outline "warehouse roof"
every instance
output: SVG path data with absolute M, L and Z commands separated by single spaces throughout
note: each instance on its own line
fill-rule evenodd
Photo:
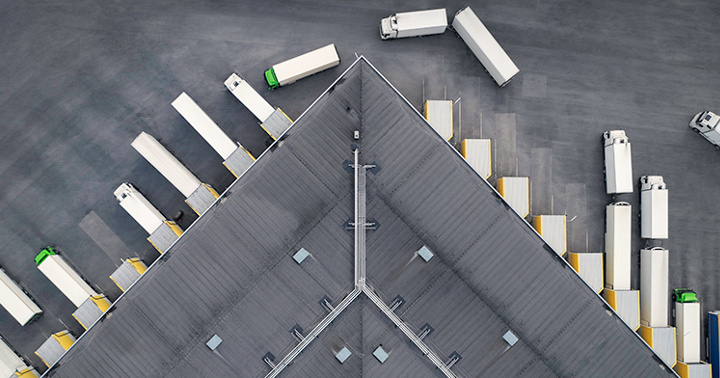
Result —
M 354 148 L 359 148 L 361 163 L 376 165 L 367 173 L 367 216 L 377 228 L 367 232 L 367 288 L 390 307 L 400 295 L 402 304 L 393 311 L 416 335 L 429 332 L 422 340 L 457 376 L 476 376 L 480 371 L 489 376 L 642 376 L 675 375 L 647 346 L 503 200 L 421 116 L 362 56 L 219 199 L 114 305 L 109 314 L 89 329 L 52 370 L 52 377 L 265 376 L 354 289 L 354 236 L 348 225 L 355 215 L 355 193 L 351 164 Z M 318 377 L 438 376 L 439 370 L 365 293 L 358 296 L 281 372 L 281 376 Z M 223 340 L 213 352 L 206 344 L 216 334 Z M 425 245 L 434 255 L 427 261 L 416 253 Z M 300 264 L 292 257 L 302 248 L 310 254 Z M 374 353 L 380 345 L 387 358 L 382 364 Z M 360 130 L 361 140 L 354 140 L 353 131 Z

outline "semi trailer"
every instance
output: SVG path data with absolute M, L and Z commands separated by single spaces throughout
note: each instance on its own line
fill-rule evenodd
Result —
M 640 178 L 641 206 L 641 210 L 640 215 L 641 219 L 641 237 L 648 239 L 668 239 L 668 190 L 662 176 L 643 176 Z
M 27 365 L 23 359 L 0 337 L 0 378 L 25 378 L 38 377 L 36 370 L 31 366 Z
M 664 327 L 668 326 L 669 301 L 669 254 L 668 250 L 660 247 L 654 247 L 649 249 L 642 249 L 640 252 L 640 285 L 641 307 L 641 325 L 648 327 Z
M 175 241 L 184 232 L 175 222 L 169 221 L 129 182 L 124 182 L 114 191 L 114 195 L 120 205 L 149 235 L 147 239 L 160 253 L 164 253 Z
M 42 311 L 32 299 L 23 291 L 21 287 L 10 278 L 2 268 L 0 268 L 0 304 L 22 326 L 26 325 L 41 315 Z
M 35 262 L 39 270 L 77 307 L 80 307 L 88 297 L 93 297 L 99 294 L 87 283 L 81 277 L 61 256 L 57 254 L 54 248 L 48 246 L 41 251 L 35 258 Z
M 633 188 L 632 161 L 631 154 L 631 145 L 624 130 L 610 130 L 603 133 L 606 191 L 607 194 L 625 193 L 633 193 Z
M 507 85 L 514 76 L 519 72 L 518 68 L 469 6 L 457 12 L 452 23 L 452 26 L 474 54 L 494 80 L 501 87 Z
M 137 151 L 162 175 L 177 189 L 186 197 L 186 202 L 199 216 L 212 205 L 219 195 L 212 187 L 202 182 L 192 173 L 156 139 L 151 135 L 142 131 L 131 144 L 133 148 Z
M 291 59 L 274 65 L 269 69 L 265 71 L 265 78 L 270 90 L 286 85 L 294 83 L 296 81 L 314 74 L 339 65 L 340 63 L 340 58 L 334 44 L 330 44 Z
M 247 108 L 248 108 L 259 121 L 262 128 L 275 140 L 292 125 L 293 121 L 279 108 L 274 108 L 251 87 L 248 82 L 235 73 L 232 73 L 226 80 L 224 84 L 229 91 Z M 254 161 L 255 158 L 250 155 Z
M 381 20 L 380 25 L 380 35 L 382 40 L 440 34 L 444 33 L 448 25 L 446 12 L 445 8 L 438 9 L 408 12 L 403 12 L 394 14 Z
M 631 229 L 632 225 L 631 206 L 628 202 L 618 202 L 606 206 L 605 258 L 605 284 L 606 288 L 616 290 L 631 290 Z

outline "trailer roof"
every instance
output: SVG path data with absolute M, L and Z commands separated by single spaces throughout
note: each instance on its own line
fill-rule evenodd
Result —
M 642 341 L 502 199 L 422 117 L 362 56 L 224 194 L 115 304 L 110 313 L 83 335 L 52 370 L 54 377 L 263 376 L 271 370 L 263 357 L 279 362 L 298 342 L 293 333 L 298 326 L 304 336 L 328 314 L 324 301 L 335 307 L 353 288 L 353 233 L 344 227 L 354 214 L 353 175 L 347 170 L 354 144 L 361 150 L 361 163 L 377 165 L 367 175 L 367 216 L 379 226 L 367 234 L 367 282 L 388 306 L 399 295 L 405 301 L 395 312 L 417 335 L 427 324 L 433 331 L 422 340 L 446 362 L 455 353 L 461 358 L 451 369 L 458 376 L 470 377 L 482 372 L 489 376 L 644 376 L 675 375 Z M 365 294 L 359 296 L 282 372 L 280 376 L 319 377 L 401 376 L 436 377 L 439 371 Z M 425 244 L 435 255 L 428 262 L 414 254 Z M 372 354 L 381 344 L 389 357 L 383 364 Z M 215 334 L 223 340 L 214 352 L 205 345 Z M 334 355 L 345 347 L 352 353 L 342 364 Z M 299 264 L 292 256 L 303 247 L 310 254 Z M 510 330 L 519 340 L 512 347 L 503 338 Z M 352 139 L 354 130 L 361 130 L 361 140 Z

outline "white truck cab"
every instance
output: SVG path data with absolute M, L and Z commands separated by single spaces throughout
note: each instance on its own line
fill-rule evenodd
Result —
M 431 35 L 444 33 L 448 25 L 446 11 L 444 8 L 410 12 L 397 13 L 382 19 L 380 23 L 380 35 L 382 40 L 401 38 Z
M 717 115 L 710 111 L 705 111 L 695 115 L 688 126 L 697 132 L 713 144 L 716 148 L 720 149 L 720 130 L 717 128 L 720 124 L 720 116 Z

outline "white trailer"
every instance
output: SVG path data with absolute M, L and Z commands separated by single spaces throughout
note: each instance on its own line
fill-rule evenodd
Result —
M 605 266 L 606 278 L 605 288 L 616 290 L 631 290 L 631 235 L 632 219 L 631 215 L 632 209 L 630 204 L 626 202 L 618 202 L 606 205 L 606 221 L 605 244 L 606 262 Z
M 291 126 L 293 121 L 279 108 L 274 108 L 264 99 L 243 79 L 238 74 L 232 73 L 224 83 L 227 89 L 245 106 L 251 111 L 260 122 L 261 127 L 272 137 L 276 139 L 286 130 Z
M 174 222 L 168 220 L 130 183 L 127 182 L 122 184 L 113 192 L 120 205 L 149 235 L 148 240 L 160 253 L 164 253 L 184 231 Z
M 382 40 L 411 37 L 432 35 L 444 33 L 448 25 L 446 12 L 445 8 L 439 9 L 397 13 L 381 20 L 380 25 L 380 35 Z
M 660 247 L 653 247 L 655 248 L 641 250 L 640 261 L 641 266 L 640 273 L 641 319 L 641 324 L 648 327 L 664 327 L 668 326 L 669 298 L 669 270 L 668 266 L 669 254 L 668 250 Z
M 238 143 L 232 141 L 216 123 L 201 109 L 198 104 L 183 91 L 171 104 L 203 138 L 224 160 L 223 164 L 237 177 L 253 164 L 255 159 L 245 148 Z
M 227 159 L 238 147 L 203 110 L 191 97 L 183 91 L 171 104 L 175 109 L 205 140 L 223 159 Z
M 641 237 L 652 239 L 668 239 L 668 190 L 662 176 L 643 176 L 640 178 L 641 202 Z
M 334 44 L 330 44 L 281 63 L 276 64 L 265 72 L 265 77 L 270 89 L 274 89 L 278 87 L 293 83 L 298 80 L 339 65 L 340 63 L 340 58 Z
M 424 115 L 429 124 L 446 140 L 450 140 L 453 135 L 453 100 L 426 100 L 424 107 Z
M 624 130 L 610 130 L 603 133 L 604 154 L 605 164 L 606 194 L 627 193 L 633 193 L 633 187 L 632 163 L 631 152 L 631 145 Z
M 475 14 L 469 6 L 457 12 L 452 23 L 453 27 L 499 86 L 503 87 L 519 72 L 518 68 L 484 25 Z
M 539 215 L 534 217 L 533 222 L 533 226 L 537 231 L 558 254 L 562 256 L 566 253 L 567 249 L 566 234 L 566 215 Z
M 571 252 L 569 256 L 570 264 L 575 270 L 595 292 L 600 293 L 604 288 L 603 257 L 603 253 L 573 253 Z
M 461 153 L 475 171 L 486 180 L 492 174 L 491 153 L 491 139 L 464 139 L 461 144 Z
M 42 311 L 32 299 L 23 291 L 21 287 L 10 278 L 3 269 L 0 268 L 0 303 L 20 325 L 24 326 L 41 315 Z
M 208 185 L 203 183 L 195 176 L 176 158 L 152 136 L 142 131 L 131 144 L 138 152 L 186 197 L 186 202 L 199 216 L 212 205 L 212 204 L 219 196 L 215 190 Z
M 617 290 L 605 289 L 603 292 L 603 296 L 607 302 L 627 324 L 634 331 L 640 327 L 639 292 L 636 290 Z
M 98 295 L 68 263 L 50 247 L 46 247 L 36 256 L 35 261 L 39 270 L 77 307 L 81 306 L 87 298 Z
M 498 191 L 508 204 L 523 218 L 527 216 L 529 212 L 529 177 L 503 177 L 498 180 Z
M 720 116 L 710 111 L 706 111 L 696 114 L 689 123 L 689 127 L 697 132 L 706 139 L 713 144 L 716 148 L 720 149 L 720 128 L 717 127 L 720 125 Z
M 677 344 L 677 352 L 678 360 L 687 363 L 695 363 L 700 362 L 700 345 L 701 341 L 700 324 L 701 318 L 699 302 L 675 302 L 675 320 Z
M 0 377 L 5 378 L 16 378 L 20 377 L 23 378 L 38 377 L 37 373 L 33 367 L 27 365 L 21 357 L 17 355 L 13 349 L 0 337 Z

